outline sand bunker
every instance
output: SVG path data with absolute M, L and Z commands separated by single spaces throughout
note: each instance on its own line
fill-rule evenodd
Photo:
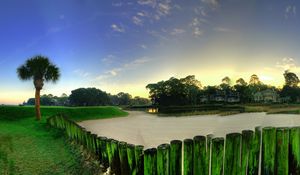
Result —
M 182 140 L 186 138 L 192 138 L 196 135 L 204 135 L 213 134 L 216 136 L 225 136 L 225 134 L 233 132 L 240 132 L 243 130 L 249 129 L 253 130 L 257 126 L 273 126 L 277 127 L 290 126 L 300 126 L 300 115 L 278 114 L 267 115 L 264 113 L 246 113 L 229 116 L 208 115 L 204 115 L 180 117 L 161 117 L 143 112 L 130 111 L 129 116 L 118 118 L 84 121 L 79 124 L 88 130 L 100 136 L 104 136 L 118 140 L 138 145 L 144 145 L 146 148 L 155 147 L 163 143 L 168 143 L 172 140 L 177 139 Z

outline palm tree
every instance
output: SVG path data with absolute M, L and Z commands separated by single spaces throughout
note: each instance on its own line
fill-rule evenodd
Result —
M 40 91 L 42 90 L 44 83 L 44 81 L 48 82 L 49 81 L 55 82 L 59 79 L 60 75 L 60 72 L 58 67 L 50 62 L 48 58 L 40 55 L 31 58 L 27 60 L 24 64 L 17 68 L 17 72 L 18 76 L 21 80 L 32 80 L 36 90 L 35 93 L 35 103 L 36 119 L 39 120 L 41 119 L 40 104 Z

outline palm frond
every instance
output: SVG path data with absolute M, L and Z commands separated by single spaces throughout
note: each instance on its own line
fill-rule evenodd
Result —
M 60 77 L 60 73 L 59 68 L 52 64 L 50 64 L 47 69 L 44 77 L 46 81 L 51 81 L 56 82 Z
M 51 64 L 48 58 L 44 56 L 39 55 L 31 58 L 26 61 L 26 65 L 31 71 L 34 76 L 34 79 L 43 79 L 47 69 L 50 65 Z
M 50 62 L 48 58 L 48 57 L 47 57 L 39 55 L 32 57 L 25 62 L 25 64 L 20 66 L 17 70 L 18 75 L 20 79 L 25 80 L 31 79 L 36 80 L 43 80 L 56 82 L 59 78 L 60 76 L 60 72 L 58 67 Z
M 18 76 L 21 80 L 28 80 L 32 78 L 33 76 L 30 71 L 29 68 L 24 65 L 21 65 L 21 66 L 17 68 L 17 72 Z

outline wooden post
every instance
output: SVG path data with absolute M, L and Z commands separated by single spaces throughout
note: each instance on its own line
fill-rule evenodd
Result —
M 178 140 L 172 140 L 170 143 L 170 175 L 181 175 L 182 171 L 182 141 Z
M 158 146 L 157 151 L 157 175 L 169 175 L 169 165 L 170 149 L 170 145 L 168 144 L 162 144 Z
M 211 174 L 211 150 L 212 140 L 214 136 L 212 135 L 214 134 L 210 134 L 205 138 L 207 138 L 206 147 L 206 154 L 207 170 L 207 174 Z
M 255 135 L 254 135 L 250 150 L 249 155 L 248 171 L 248 175 L 258 175 L 259 171 L 259 161 L 261 141 L 261 135 L 262 131 L 261 127 L 256 127 L 255 130 Z
M 91 147 L 92 149 L 91 144 L 92 144 L 91 137 L 91 132 L 89 131 L 86 132 L 86 137 L 87 149 L 90 153 L 91 151 Z
M 127 144 L 127 160 L 128 158 L 129 171 L 131 175 L 135 175 L 137 174 L 136 170 L 135 155 L 135 146 L 132 144 Z
M 184 173 L 182 174 L 187 175 L 193 175 L 193 140 L 191 139 L 185 139 L 184 142 L 184 151 L 183 158 L 184 156 L 183 162 L 184 166 L 183 171 Z
M 289 155 L 289 173 L 294 175 L 295 174 L 300 174 L 300 127 L 294 127 L 290 129 L 290 141 L 289 146 L 290 144 L 289 150 L 290 154 Z
M 92 142 L 92 149 L 94 154 L 97 155 L 98 155 L 98 151 L 97 148 L 98 150 L 97 143 L 97 135 L 96 134 L 92 134 L 91 136 Z
M 212 148 L 211 153 L 212 151 L 211 160 L 211 175 L 222 175 L 223 173 L 223 163 L 224 145 L 224 138 L 213 138 L 212 141 Z
M 112 163 L 113 159 L 112 154 L 111 143 L 113 139 L 109 138 L 106 140 L 106 153 L 108 157 L 108 162 L 109 160 L 108 165 L 108 167 L 112 167 Z
M 111 155 L 112 159 L 111 166 L 110 166 L 113 173 L 117 174 L 121 174 L 120 159 L 119 154 L 118 141 L 113 139 L 112 138 L 111 145 Z
M 138 175 L 143 175 L 144 171 L 144 157 L 143 150 L 144 146 L 140 145 L 136 145 L 138 146 L 135 146 L 135 157 L 136 173 Z
M 120 165 L 121 173 L 123 175 L 131 175 L 129 171 L 129 167 L 127 153 L 127 143 L 125 142 L 119 142 L 118 148 L 119 148 Z
M 157 173 L 157 149 L 155 148 L 150 148 L 152 149 L 148 149 L 144 151 L 144 175 L 156 175 Z
M 102 152 L 101 141 L 99 137 L 97 137 L 96 140 L 97 152 L 96 150 L 98 160 L 102 163 Z
M 264 175 L 271 175 L 275 174 L 275 165 L 276 147 L 276 129 L 273 127 L 265 127 L 262 132 L 263 136 L 262 137 L 262 159 L 261 174 Z
M 277 140 L 276 147 L 276 159 L 275 174 L 280 175 L 288 175 L 289 173 L 289 128 L 285 127 L 287 128 L 277 128 L 276 131 L 276 142 Z
M 206 159 L 206 137 L 204 136 L 196 136 L 192 139 L 194 140 L 194 144 L 193 153 L 194 153 L 193 160 L 194 160 L 193 171 L 194 175 L 208 175 L 208 165 Z
M 239 133 L 231 133 L 226 135 L 225 152 L 224 172 L 224 175 L 237 175 L 241 170 L 241 158 L 240 160 L 241 152 L 241 134 Z
M 249 166 L 248 166 L 250 162 L 249 160 L 250 158 L 250 154 L 252 142 L 254 141 L 254 132 L 251 130 L 243 130 L 242 133 L 242 141 L 241 158 L 241 175 L 246 175 L 249 171 Z
M 106 138 L 108 137 L 104 137 L 100 136 L 99 138 L 100 142 L 101 156 L 101 162 L 105 168 L 108 168 L 109 166 L 109 160 L 108 156 L 107 147 L 106 148 L 107 143 L 106 143 L 108 139 Z

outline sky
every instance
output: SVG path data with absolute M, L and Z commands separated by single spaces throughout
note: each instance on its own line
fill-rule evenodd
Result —
M 25 0 L 0 0 L 0 104 L 18 104 L 34 96 L 34 87 L 32 81 L 19 81 L 15 70 L 28 59 L 36 55 L 45 55 L 61 69 L 61 79 L 56 83 L 46 83 L 41 94 L 51 94 L 59 96 L 63 93 L 70 94 L 72 90 L 82 87 L 95 87 L 112 94 L 120 92 L 127 92 L 135 96 L 148 97 L 147 84 L 169 79 L 171 77 L 181 78 L 194 74 L 203 86 L 212 85 L 218 85 L 225 76 L 229 76 L 233 81 L 241 77 L 248 81 L 252 74 L 257 74 L 263 83 L 280 86 L 284 83 L 283 72 L 288 69 L 300 75 L 300 1 L 293 0 L 129 0 Z

